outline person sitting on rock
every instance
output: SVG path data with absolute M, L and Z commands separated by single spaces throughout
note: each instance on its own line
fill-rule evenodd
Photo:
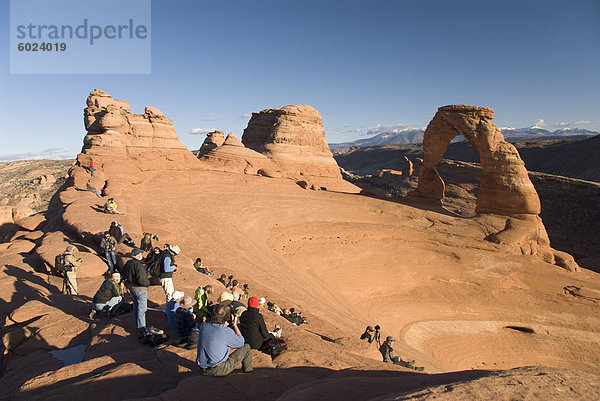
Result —
M 107 260 L 109 271 L 112 274 L 117 263 L 115 252 L 117 244 L 117 240 L 106 231 L 100 243 L 100 247 L 104 253 Z
M 388 336 L 379 349 L 380 353 L 381 353 L 383 358 L 383 362 L 396 364 L 412 369 L 419 371 L 423 371 L 425 369 L 422 367 L 415 367 L 414 365 L 415 361 L 413 360 L 409 362 L 403 361 L 401 358 L 394 355 L 394 351 L 392 347 L 392 342 L 396 341 L 392 336 Z
M 208 295 L 213 294 L 213 289 L 212 285 L 207 285 L 203 287 L 199 286 L 196 290 L 194 295 L 194 299 L 196 302 L 194 306 L 194 312 L 196 316 L 197 321 L 200 323 L 204 322 L 208 317 L 210 305 L 208 299 Z
M 202 264 L 202 261 L 200 257 L 198 257 L 195 262 L 193 266 L 195 270 L 210 277 L 213 277 L 213 272 L 206 267 L 206 266 Z
M 87 181 L 86 186 L 87 190 L 93 192 L 96 196 L 100 198 L 101 196 L 97 189 L 91 184 L 91 179 Z
M 146 266 L 147 270 L 153 263 L 155 263 L 158 258 L 160 258 L 161 253 L 161 249 L 158 247 L 153 247 L 151 251 L 147 254 L 143 261 L 143 262 Z
M 244 339 L 238 327 L 238 316 L 234 317 L 230 327 L 225 326 L 231 316 L 230 310 L 228 306 L 218 304 L 213 306 L 210 321 L 204 323 L 200 326 L 196 361 L 203 375 L 210 376 L 225 376 L 232 372 L 241 362 L 243 373 L 249 373 L 253 371 L 252 362 L 252 354 L 250 345 L 246 344 Z M 230 352 L 233 348 L 236 351 Z
M 140 248 L 141 249 L 145 252 L 149 252 L 153 248 L 151 234 L 149 233 L 144 233 L 143 237 L 141 241 Z
M 241 302 L 240 301 L 241 295 L 238 291 L 234 291 L 231 293 L 233 297 L 233 302 L 232 300 L 231 305 L 233 312 L 239 316 L 246 310 L 246 306 Z
M 122 213 L 117 210 L 117 205 L 114 199 L 115 198 L 109 198 L 105 204 L 104 205 L 104 212 L 110 214 L 120 214 Z
M 196 346 L 198 341 L 198 333 L 196 329 L 196 319 L 192 309 L 196 302 L 189 296 L 185 296 L 175 314 L 175 324 L 179 338 L 177 346 L 189 349 Z
M 132 247 L 136 247 L 135 246 L 134 242 L 130 235 L 126 232 L 125 231 L 123 225 L 119 222 L 117 222 L 117 226 L 119 229 L 121 233 L 121 242 Z
M 267 329 L 264 319 L 259 310 L 259 299 L 255 297 L 250 297 L 248 301 L 248 308 L 241 315 L 239 319 L 239 327 L 246 343 L 253 349 L 260 349 L 264 343 L 270 339 L 274 339 L 275 338 Z
M 375 329 L 371 326 L 367 326 L 364 333 L 361 335 L 360 340 L 367 341 L 368 343 L 372 343 L 374 339 Z
M 271 302 L 267 302 L 267 309 L 272 312 L 280 316 L 284 314 L 283 310 L 276 304 Z
M 123 286 L 121 283 L 121 277 L 120 273 L 116 272 L 111 274 L 111 277 L 104 280 L 100 287 L 93 297 L 92 310 L 89 315 L 90 319 L 94 319 L 96 312 L 102 312 L 108 316 L 113 316 L 115 311 L 123 300 Z
M 183 299 L 185 295 L 183 291 L 175 291 L 173 294 L 173 298 L 166 303 L 165 310 L 169 327 L 174 328 L 172 329 L 177 329 L 175 321 L 175 314 L 177 310 L 180 306 L 180 303 Z
M 227 277 L 225 274 L 221 274 L 221 276 L 216 280 L 223 284 L 223 286 L 227 287 L 226 283 Z
M 243 295 L 243 290 L 238 286 L 238 282 L 237 280 L 233 280 L 231 283 L 230 288 L 229 288 L 232 293 L 235 291 L 241 296 L 242 293 Z

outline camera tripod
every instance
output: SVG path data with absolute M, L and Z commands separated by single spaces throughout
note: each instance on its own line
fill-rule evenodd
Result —
M 66 272 L 64 273 L 63 274 L 63 281 L 61 293 L 64 294 L 73 294 L 73 286 Z M 75 295 L 77 295 L 77 293 L 75 290 Z

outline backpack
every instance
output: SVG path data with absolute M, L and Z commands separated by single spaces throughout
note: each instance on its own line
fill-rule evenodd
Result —
M 167 256 L 171 257 L 172 262 L 174 262 L 173 258 L 168 250 L 162 250 L 159 254 L 158 253 L 147 267 L 147 270 L 150 275 L 155 278 L 159 278 L 162 273 L 164 273 L 164 261 Z
M 280 338 L 276 338 L 274 339 L 270 339 L 266 341 L 262 345 L 259 350 L 269 355 L 273 358 L 279 355 L 285 350 L 287 350 L 287 345 L 286 341 Z
M 55 256 L 54 270 L 61 276 L 68 272 L 72 271 L 72 267 L 71 264 L 67 265 L 65 261 L 65 256 L 64 254 L 60 254 Z
M 149 345 L 155 347 L 167 341 L 168 341 L 169 337 L 163 330 L 152 327 L 149 327 L 147 335 L 137 340 L 139 343 Z

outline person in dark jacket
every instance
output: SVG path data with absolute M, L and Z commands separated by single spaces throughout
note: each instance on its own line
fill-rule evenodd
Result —
M 192 310 L 192 308 L 196 302 L 192 297 L 186 296 L 181 303 L 175 314 L 175 323 L 179 339 L 177 346 L 189 349 L 197 346 L 198 338 L 198 332 L 196 329 L 196 323 L 195 316 Z
M 241 315 L 239 320 L 240 324 L 240 330 L 245 340 L 246 344 L 250 345 L 251 349 L 259 349 L 267 340 L 275 338 L 268 331 L 263 317 L 260 313 L 258 308 L 259 306 L 259 299 L 255 297 L 251 297 L 248 301 L 248 309 Z
M 120 273 L 116 272 L 111 275 L 111 277 L 105 280 L 94 296 L 92 304 L 92 310 L 89 317 L 93 319 L 98 311 L 105 312 L 108 316 L 123 300 L 122 296 L 124 294 L 120 283 L 121 279 Z
M 106 231 L 100 243 L 100 247 L 104 252 L 108 264 L 109 270 L 111 274 L 114 272 L 114 268 L 117 264 L 115 250 L 116 250 L 117 242 L 115 238 L 107 231 Z
M 146 269 L 141 261 L 142 257 L 142 250 L 138 248 L 134 248 L 131 253 L 133 258 L 127 262 L 123 268 L 123 276 L 126 282 L 126 285 L 131 294 L 133 302 L 133 309 L 136 326 L 138 333 L 138 338 L 143 338 L 149 334 L 146 324 L 147 296 L 147 289 L 150 285 L 150 283 Z

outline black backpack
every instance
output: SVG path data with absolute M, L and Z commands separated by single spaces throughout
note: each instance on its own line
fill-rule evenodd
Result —
M 274 339 L 270 339 L 266 341 L 262 345 L 259 350 L 264 353 L 269 355 L 273 358 L 279 355 L 285 350 L 287 350 L 287 345 L 286 341 L 280 338 L 276 338 Z
M 153 259 L 147 267 L 147 270 L 150 275 L 155 278 L 159 278 L 164 271 L 164 261 L 167 256 L 169 256 L 173 259 L 169 251 L 167 250 L 162 250 L 159 254 L 155 255 Z
M 71 271 L 72 270 L 72 266 L 71 265 L 67 265 L 65 261 L 65 255 L 63 254 L 58 254 L 60 255 L 56 255 L 55 259 L 54 268 L 57 273 L 62 276 L 66 273 Z

